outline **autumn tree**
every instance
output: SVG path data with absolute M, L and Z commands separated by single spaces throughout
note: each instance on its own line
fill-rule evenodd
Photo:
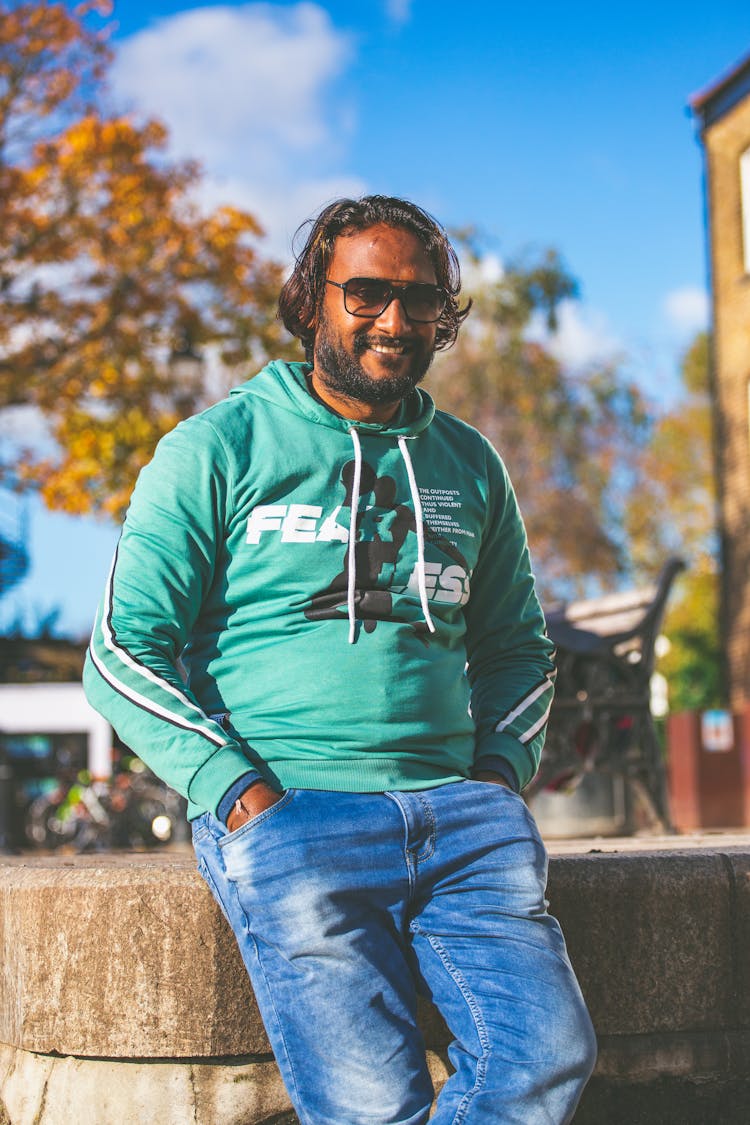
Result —
M 721 666 L 718 623 L 719 578 L 709 376 L 710 341 L 706 332 L 700 333 L 684 354 L 681 365 L 682 392 L 675 403 L 656 420 L 652 436 L 642 456 L 639 485 L 628 500 L 627 525 L 637 563 L 652 570 L 668 554 L 681 555 L 688 565 L 668 608 L 663 631 L 670 641 L 670 649 L 658 666 L 670 682 L 670 702 L 673 710 L 704 709 L 722 703 Z
M 544 599 L 568 598 L 609 588 L 621 581 L 629 566 L 629 546 L 624 531 L 624 512 L 637 468 L 637 453 L 648 442 L 650 413 L 641 391 L 614 363 L 593 365 L 584 371 L 572 371 L 554 357 L 548 345 L 540 341 L 539 322 L 554 331 L 561 301 L 577 297 L 577 284 L 553 250 L 534 260 L 509 264 L 495 280 L 482 280 L 482 256 L 474 247 L 463 246 L 469 260 L 465 276 L 475 305 L 454 348 L 438 360 L 429 380 L 439 404 L 473 423 L 491 438 L 507 464 L 523 510 Z
M 201 173 L 195 163 L 176 163 L 167 156 L 167 130 L 156 121 L 139 122 L 107 111 L 106 73 L 111 57 L 103 24 L 110 5 L 93 0 L 70 7 L 62 3 L 0 0 L 0 407 L 31 406 L 47 419 L 55 453 L 26 449 L 15 471 L 38 486 L 49 508 L 121 515 L 138 472 L 163 434 L 205 402 L 205 387 L 182 378 L 175 357 L 211 352 L 220 364 L 234 368 L 289 348 L 275 317 L 275 300 L 281 280 L 280 266 L 259 257 L 260 226 L 250 214 L 227 206 L 206 214 L 197 201 Z

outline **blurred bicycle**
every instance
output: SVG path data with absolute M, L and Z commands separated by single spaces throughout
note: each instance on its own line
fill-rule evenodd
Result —
M 71 778 L 61 778 L 56 788 L 35 798 L 27 810 L 24 827 L 26 840 L 34 847 L 48 849 L 67 847 L 79 852 L 131 849 L 141 850 L 160 847 L 174 840 L 185 820 L 185 801 L 159 781 L 138 758 L 128 758 L 111 780 L 97 780 L 86 770 L 80 770 Z

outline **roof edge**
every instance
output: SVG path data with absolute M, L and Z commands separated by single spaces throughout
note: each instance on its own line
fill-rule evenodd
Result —
M 750 93 L 750 51 L 726 72 L 708 86 L 689 97 L 688 104 L 694 114 L 702 118 L 704 128 L 719 118 L 747 94 Z

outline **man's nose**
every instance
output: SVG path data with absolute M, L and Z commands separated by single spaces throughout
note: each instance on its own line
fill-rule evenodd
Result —
M 402 298 L 399 294 L 395 294 L 387 306 L 376 320 L 376 324 L 384 330 L 393 335 L 398 335 L 411 330 L 411 323 L 402 303 Z

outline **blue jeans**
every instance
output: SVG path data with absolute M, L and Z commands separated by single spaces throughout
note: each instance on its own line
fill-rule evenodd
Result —
M 532 817 L 520 796 L 499 785 L 467 781 L 427 790 L 378 794 L 288 790 L 279 802 L 230 834 L 210 813 L 193 822 L 193 839 L 201 872 L 234 930 L 283 1079 L 302 1125 L 416 1125 L 427 1122 L 434 1094 L 415 1017 L 418 992 L 432 998 L 455 1038 L 448 1053 L 455 1070 L 440 1093 L 431 1123 L 558 1125 L 570 1121 L 596 1056 L 593 1030 L 556 921 L 545 911 L 546 853 Z

